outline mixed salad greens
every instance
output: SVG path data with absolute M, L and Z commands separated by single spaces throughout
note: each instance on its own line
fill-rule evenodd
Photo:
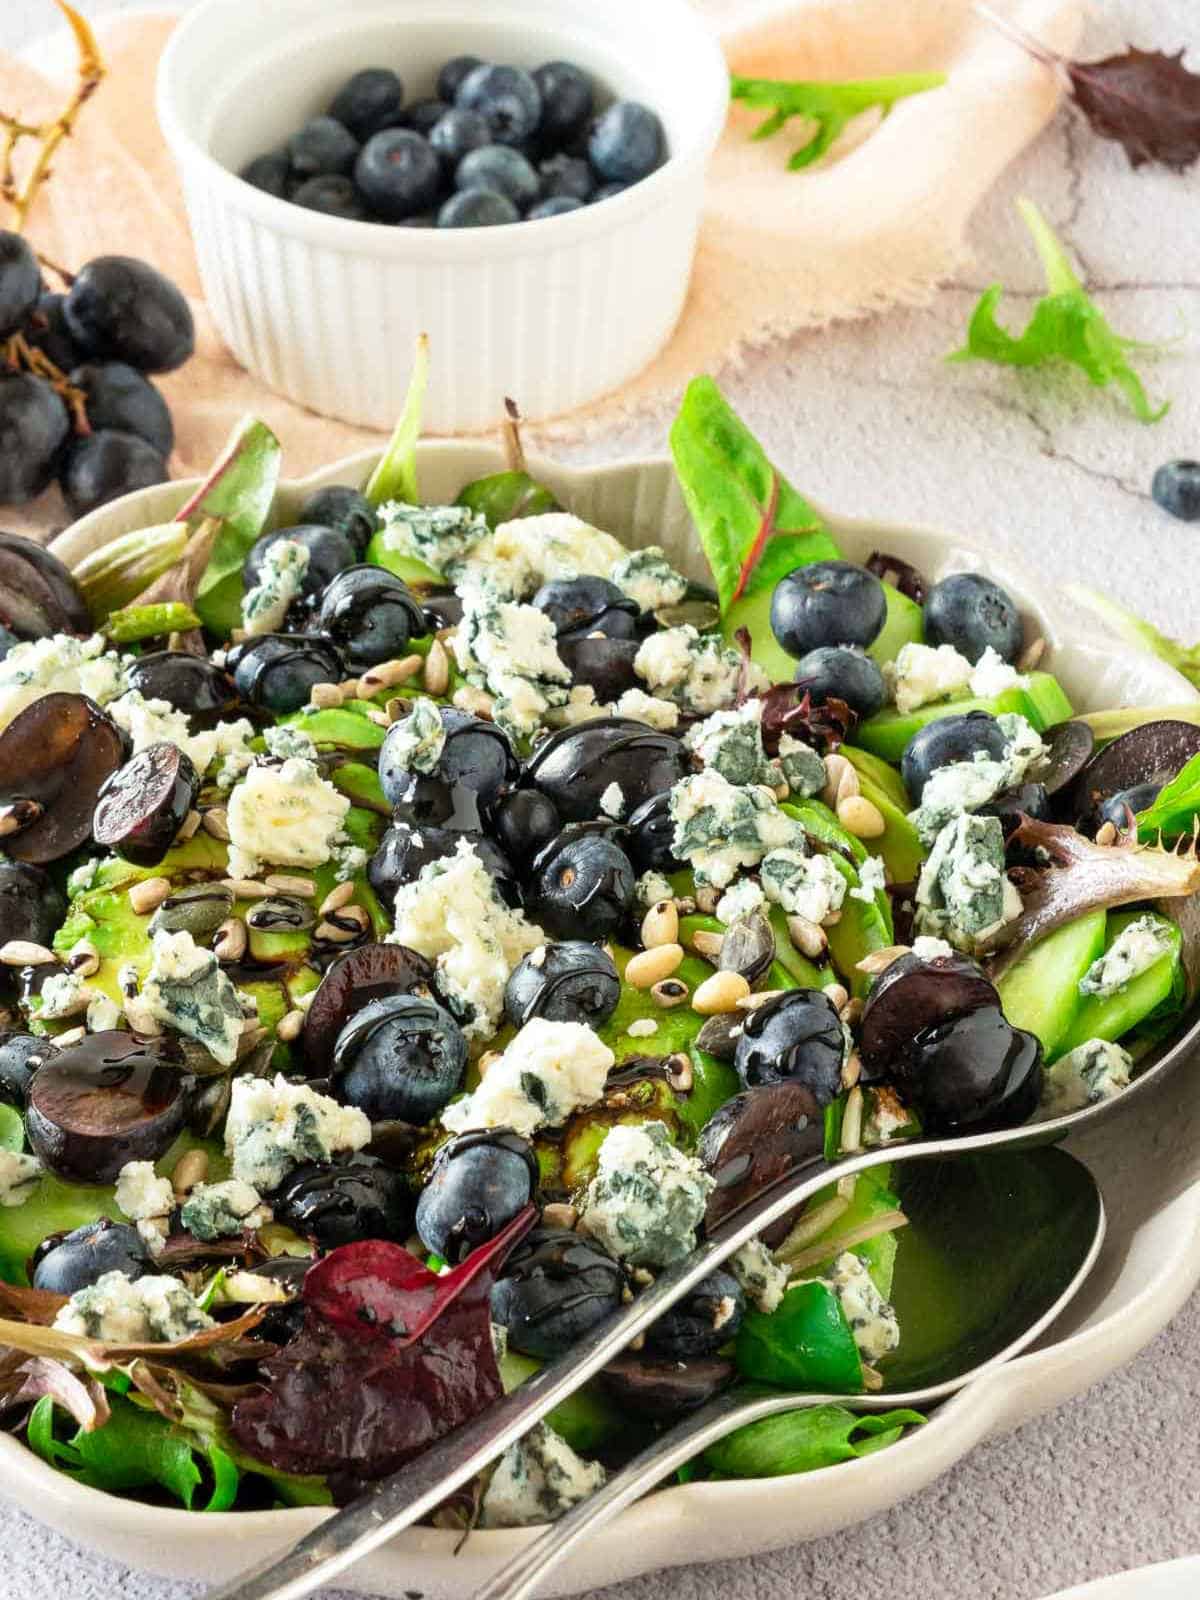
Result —
M 13 636 L 0 667 L 0 949 L 9 1007 L 0 1047 L 0 1394 L 6 1426 L 53 1466 L 89 1486 L 210 1510 L 342 1500 L 406 1461 L 554 1357 L 794 1162 L 935 1133 L 1009 1126 L 1120 1094 L 1149 1050 L 1180 1027 L 1200 983 L 1200 714 L 1131 709 L 1078 718 L 1011 597 L 981 572 L 928 577 L 884 551 L 857 566 L 706 378 L 691 385 L 671 435 L 676 467 L 716 587 L 690 582 L 656 546 L 634 549 L 574 516 L 515 459 L 444 506 L 423 504 L 414 466 L 425 352 L 405 416 L 369 484 L 324 488 L 274 527 L 280 446 L 263 424 L 248 423 L 173 524 L 119 538 L 69 571 L 33 545 L 0 537 L 0 601 Z M 698 1289 L 439 1516 L 465 1526 L 542 1522 L 581 1498 L 652 1429 L 735 1381 L 851 1395 L 880 1387 L 906 1335 L 892 1299 L 912 1230 L 885 1165 L 831 1187 Z M 821 1406 L 753 1425 L 708 1451 L 685 1475 L 767 1475 L 808 1470 L 886 1447 L 922 1418 Z

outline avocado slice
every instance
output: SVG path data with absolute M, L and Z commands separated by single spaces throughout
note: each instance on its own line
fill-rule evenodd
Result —
M 1040 1040 L 1047 1059 L 1054 1059 L 1064 1038 L 1070 1031 L 1083 999 L 1079 992 L 1078 983 L 1105 947 L 1107 916 L 1103 907 L 1067 923 L 1031 946 L 999 979 L 997 986 L 1005 1016 L 1013 1026 L 1027 1030 Z
M 891 946 L 894 938 L 889 904 L 886 916 L 879 903 L 887 895 L 880 893 L 867 902 L 854 898 L 847 892 L 838 921 L 826 928 L 830 953 L 843 983 L 854 997 L 865 997 L 872 981 L 870 975 L 860 972 L 856 964 L 873 951 Z M 847 883 L 847 890 L 859 886 L 857 870 L 842 857 L 832 852 L 830 858 Z
M 773 587 L 767 587 L 733 603 L 722 617 L 721 631 L 727 643 L 735 647 L 735 635 L 740 628 L 748 629 L 751 641 L 751 658 L 768 676 L 773 684 L 793 682 L 797 660 L 779 645 L 770 624 L 770 610 Z
M 880 666 L 895 659 L 905 644 L 924 642 L 924 629 L 922 608 L 890 584 L 884 581 L 883 586 L 887 608 L 883 629 L 866 651 Z
M 936 703 L 902 716 L 895 708 L 887 708 L 861 723 L 852 733 L 852 743 L 897 766 L 912 736 L 929 723 L 946 716 L 982 710 L 997 716 L 1008 712 L 1023 715 L 1039 733 L 1057 722 L 1069 719 L 1073 713 L 1071 704 L 1058 682 L 1049 673 L 1030 673 L 1027 688 L 1014 687 L 989 700 L 970 697 Z
M 905 811 L 898 809 L 891 798 L 868 777 L 860 776 L 860 792 L 863 798 L 875 805 L 884 820 L 885 832 L 878 838 L 864 841 L 869 854 L 880 857 L 886 865 L 890 882 L 897 884 L 911 883 L 918 877 L 927 853 L 918 833 Z
M 547 1415 L 546 1422 L 574 1450 L 583 1455 L 591 1455 L 618 1436 L 624 1440 L 631 1426 L 629 1417 L 617 1410 L 603 1394 L 596 1382 L 583 1385 Z M 499 1363 L 500 1376 L 506 1393 L 520 1386 L 541 1369 L 542 1362 L 514 1350 L 507 1350 Z
M 437 570 L 416 558 L 387 547 L 384 530 L 379 530 L 371 537 L 364 560 L 368 563 L 380 566 L 402 579 L 406 584 L 428 587 L 444 587 L 447 581 Z
M 1093 1039 L 1117 1041 L 1171 1003 L 1182 999 L 1183 989 L 1182 964 L 1182 933 L 1178 925 L 1166 918 L 1158 918 L 1172 943 L 1153 965 L 1111 996 L 1082 995 L 1070 1025 L 1060 1040 L 1055 1055 L 1060 1056 Z M 1134 911 L 1109 915 L 1105 949 L 1133 919 L 1145 913 Z
M 905 814 L 913 809 L 912 801 L 898 769 L 870 751 L 856 746 L 844 745 L 839 752 L 845 756 L 854 768 L 860 779 L 869 781 L 873 789 L 884 794 L 894 808 Z

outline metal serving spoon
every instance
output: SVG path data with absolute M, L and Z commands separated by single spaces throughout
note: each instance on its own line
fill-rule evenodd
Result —
M 882 1390 L 858 1395 L 779 1393 L 739 1386 L 721 1394 L 659 1436 L 602 1487 L 554 1523 L 474 1592 L 474 1600 L 524 1600 L 579 1542 L 704 1449 L 751 1422 L 810 1406 L 833 1403 L 856 1412 L 927 1407 L 1028 1347 L 1049 1326 L 1084 1283 L 1098 1256 L 1106 1228 L 1101 1195 L 1089 1171 L 1068 1153 L 1053 1148 L 909 1163 L 900 1169 L 899 1199 L 911 1226 L 902 1235 L 894 1295 L 903 1334 L 900 1350 L 885 1362 Z M 934 1274 L 942 1292 L 932 1304 L 921 1280 Z
M 572 1349 L 396 1473 L 380 1480 L 360 1498 L 319 1525 L 281 1555 L 268 1558 L 229 1583 L 209 1592 L 208 1600 L 300 1600 L 428 1514 L 570 1396 L 676 1302 L 743 1246 L 831 1181 L 889 1163 L 906 1163 L 1053 1143 L 1078 1126 L 1089 1125 L 1145 1092 L 1151 1079 L 1158 1079 L 1185 1058 L 1200 1032 L 1199 1026 L 1177 1041 L 1118 1098 L 1040 1123 L 989 1133 L 892 1145 L 827 1163 L 821 1156 L 802 1164 L 723 1221 L 687 1258 L 662 1272 L 632 1303 L 613 1313 L 575 1343 Z

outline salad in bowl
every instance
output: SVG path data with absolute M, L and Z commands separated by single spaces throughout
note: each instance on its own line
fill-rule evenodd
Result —
M 1007 586 L 975 564 L 927 574 L 894 548 L 849 561 L 831 525 L 785 481 L 709 379 L 691 385 L 672 433 L 673 462 L 705 560 L 617 534 L 562 502 L 520 460 L 439 495 L 415 479 L 416 404 L 373 472 L 292 503 L 277 496 L 278 445 L 261 424 L 245 424 L 213 472 L 161 526 L 138 528 L 62 562 L 16 539 L 0 544 L 0 601 L 25 593 L 0 670 L 0 947 L 9 1008 L 0 1049 L 0 1352 L 6 1428 L 58 1472 L 91 1489 L 208 1512 L 341 1503 L 556 1358 L 794 1161 L 941 1134 L 1019 1126 L 1126 1094 L 1147 1062 L 1193 1027 L 1200 946 L 1200 710 L 1190 704 L 1075 713 L 1068 661 Z M 831 1187 L 704 1284 L 438 1516 L 459 1528 L 535 1525 L 577 1503 L 653 1430 L 735 1381 L 852 1396 L 881 1386 L 906 1337 L 893 1288 L 906 1269 L 906 1218 L 885 1165 Z M 892 1445 L 923 1418 L 822 1406 L 735 1434 L 689 1467 L 688 1478 L 765 1476 L 836 1463 Z

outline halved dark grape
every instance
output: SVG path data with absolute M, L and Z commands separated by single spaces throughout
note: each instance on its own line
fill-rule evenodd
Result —
M 8 854 L 19 861 L 41 864 L 60 859 L 91 838 L 93 812 L 99 792 L 124 759 L 125 747 L 122 733 L 94 702 L 81 695 L 57 693 L 43 696 L 19 714 L 0 735 L 0 807 L 31 800 L 43 809 L 35 821 L 5 841 Z
M 553 799 L 565 821 L 585 821 L 601 814 L 600 799 L 606 789 L 614 782 L 619 785 L 629 812 L 653 796 L 669 789 L 691 770 L 690 755 L 678 738 L 630 718 L 606 717 L 555 733 L 537 748 L 526 769 L 526 780 Z
M 706 1228 L 711 1231 L 720 1221 L 778 1179 L 803 1164 L 815 1163 L 823 1158 L 824 1120 L 821 1104 L 805 1084 L 792 1080 L 748 1090 L 727 1101 L 702 1129 L 696 1153 L 716 1182 L 706 1210 Z M 786 1219 L 763 1234 L 765 1242 L 772 1243 L 785 1235 L 789 1224 Z
M 920 1113 L 925 1127 L 932 1133 L 976 1131 L 1015 1125 L 1028 1117 L 1040 1099 L 1041 1048 L 1034 1036 L 1012 1027 L 997 1004 L 954 1016 L 922 1031 L 899 1079 L 904 1094 Z
M 866 1003 L 860 1027 L 859 1052 L 864 1066 L 877 1075 L 895 1072 L 912 1051 L 916 1034 L 947 1020 L 1000 1003 L 997 992 L 976 962 L 957 953 L 927 961 L 910 952 L 890 964 L 876 981 Z
M 331 962 L 306 1014 L 303 1039 L 305 1061 L 311 1075 L 327 1075 L 331 1070 L 335 1043 L 346 1022 L 364 1006 L 375 1000 L 402 993 L 432 994 L 433 964 L 425 957 L 401 944 L 364 944 Z
M 0 860 L 0 943 L 17 940 L 49 945 L 65 914 L 66 898 L 48 874 L 38 866 L 16 861 Z
M 666 1421 L 686 1415 L 704 1404 L 730 1385 L 736 1377 L 736 1368 L 732 1360 L 713 1355 L 682 1360 L 649 1358 L 626 1354 L 618 1357 L 603 1368 L 598 1376 L 599 1385 L 615 1405 L 636 1417 L 653 1422 Z
M 27 1133 L 32 1150 L 55 1175 L 73 1183 L 98 1184 L 113 1183 L 123 1165 L 132 1160 L 157 1160 L 170 1147 L 184 1123 L 186 1079 L 180 1073 L 181 1055 L 168 1039 L 143 1040 L 123 1031 L 99 1032 L 59 1052 L 34 1074 L 28 1093 Z
M 47 550 L 26 538 L 0 531 L 0 621 L 21 639 L 40 639 L 59 632 L 86 633 L 91 631 L 90 613 L 70 569 Z
M 1187 762 L 1200 752 L 1200 726 L 1172 719 L 1162 719 L 1144 724 L 1117 738 L 1091 760 L 1079 775 L 1070 791 L 1068 803 L 1073 817 L 1083 817 L 1093 812 L 1109 797 L 1138 785 L 1153 783 L 1163 784 L 1178 775 Z
M 146 700 L 160 699 L 188 715 L 196 729 L 210 729 L 217 721 L 242 714 L 245 709 L 229 675 L 207 658 L 176 650 L 159 650 L 142 655 L 132 662 L 127 673 L 128 688 L 139 691 Z
M 1042 733 L 1041 738 L 1048 754 L 1036 764 L 1034 775 L 1048 795 L 1054 795 L 1072 783 L 1090 760 L 1095 746 L 1095 736 L 1087 724 L 1076 721 L 1067 721 L 1055 725 Z
M 167 741 L 149 746 L 113 774 L 101 790 L 97 800 L 92 827 L 95 841 L 135 864 L 149 866 L 157 864 L 168 851 L 199 794 L 200 779 L 190 758 L 177 746 Z

